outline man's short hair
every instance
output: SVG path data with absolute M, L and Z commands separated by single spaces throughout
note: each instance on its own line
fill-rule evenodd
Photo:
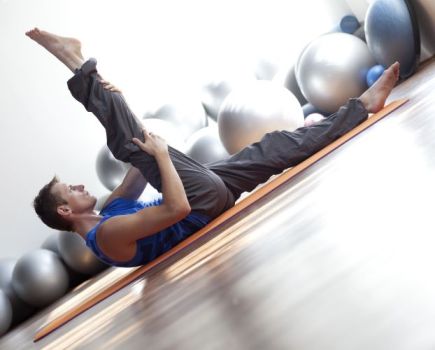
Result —
M 64 218 L 57 212 L 57 208 L 61 205 L 67 203 L 59 194 L 53 193 L 52 189 L 55 184 L 59 182 L 59 180 L 55 175 L 53 179 L 40 190 L 39 193 L 35 198 L 33 204 L 35 210 L 40 219 L 48 226 L 54 229 L 65 231 L 72 231 L 72 224 Z

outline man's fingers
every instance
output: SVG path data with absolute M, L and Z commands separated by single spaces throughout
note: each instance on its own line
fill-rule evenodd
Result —
M 120 92 L 121 94 L 121 90 L 109 82 L 103 79 L 101 79 L 100 82 L 103 86 L 104 89 L 114 92 Z
M 132 142 L 138 146 L 140 147 L 142 146 L 142 142 L 138 139 L 136 138 L 132 138 Z

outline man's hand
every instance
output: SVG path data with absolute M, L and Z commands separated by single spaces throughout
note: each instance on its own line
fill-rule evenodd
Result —
M 143 129 L 144 138 L 145 142 L 140 142 L 142 141 L 134 137 L 132 140 L 141 150 L 155 157 L 162 155 L 168 154 L 168 147 L 166 141 L 161 137 L 157 135 L 150 133 Z
M 100 82 L 103 86 L 103 88 L 112 92 L 116 92 L 121 93 L 123 92 L 118 88 L 109 82 L 103 79 L 98 80 L 100 81 Z

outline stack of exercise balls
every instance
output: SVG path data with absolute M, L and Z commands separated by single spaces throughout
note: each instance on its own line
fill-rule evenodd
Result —
M 51 234 L 42 244 L 41 248 L 33 250 L 25 254 L 18 259 L 0 259 L 0 336 L 9 329 L 25 320 L 39 310 L 53 303 L 63 296 L 72 288 L 108 267 L 96 258 L 92 251 L 87 248 L 83 239 L 75 233 L 69 232 L 59 232 Z
M 359 96 L 377 81 L 387 67 L 396 60 L 401 63 L 401 77 L 406 78 L 415 71 L 420 51 L 419 28 L 434 52 L 435 48 L 434 33 L 435 6 L 432 0 L 372 0 L 369 6 L 363 27 L 351 16 L 345 16 L 340 22 L 340 32 L 331 32 L 317 37 L 304 48 L 295 63 L 281 76 L 270 81 L 276 72 L 276 67 L 263 61 L 256 72 L 257 80 L 253 77 L 242 84 L 223 80 L 216 80 L 202 87 L 202 96 L 196 99 L 183 93 L 179 99 L 172 100 L 145 114 L 142 121 L 147 130 L 163 137 L 169 145 L 182 151 L 201 164 L 208 164 L 225 159 L 250 144 L 260 140 L 266 133 L 278 130 L 294 130 L 303 126 L 311 126 L 322 121 L 326 115 L 334 112 L 350 98 Z M 96 258 L 79 235 L 69 232 L 57 232 L 47 238 L 40 248 L 25 254 L 20 258 L 0 260 L 0 336 L 13 326 L 26 319 L 35 312 L 59 299 L 72 287 L 108 267 Z M 98 154 L 96 160 L 97 177 L 108 191 L 113 191 L 122 181 L 130 166 L 115 159 L 105 144 Z M 99 198 L 97 210 L 101 208 L 111 193 Z

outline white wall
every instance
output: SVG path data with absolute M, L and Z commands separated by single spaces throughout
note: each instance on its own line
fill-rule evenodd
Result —
M 96 177 L 94 162 L 98 151 L 104 143 L 104 132 L 94 117 L 86 112 L 70 95 L 66 87 L 66 81 L 71 75 L 68 70 L 24 35 L 25 31 L 35 26 L 67 36 L 76 36 L 82 40 L 85 56 L 98 57 L 100 70 L 106 78 L 122 88 L 133 110 L 139 115 L 162 101 L 166 90 L 181 91 L 199 91 L 209 78 L 221 72 L 252 73 L 258 58 L 267 59 L 284 66 L 295 59 L 302 48 L 314 37 L 332 26 L 337 14 L 329 16 L 323 0 L 292 1 L 284 0 L 241 1 L 233 0 L 154 0 L 92 0 L 0 0 L 0 219 L 0 257 L 18 257 L 41 244 L 52 231 L 41 223 L 34 213 L 31 203 L 38 190 L 56 173 L 63 181 L 86 184 L 90 192 L 100 196 L 107 192 Z M 294 3 L 295 9 L 288 8 Z

